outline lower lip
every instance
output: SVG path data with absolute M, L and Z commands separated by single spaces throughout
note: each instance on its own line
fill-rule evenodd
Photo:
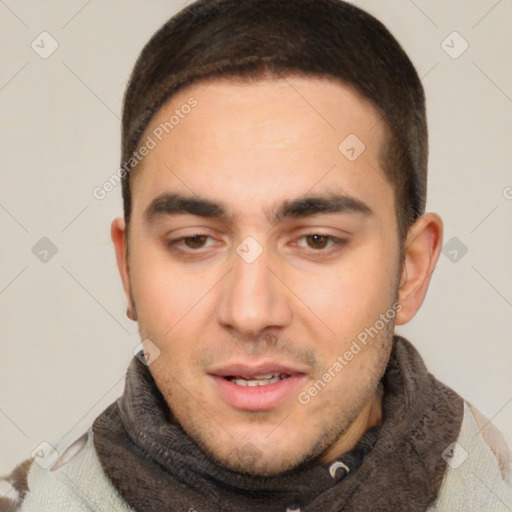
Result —
M 278 406 L 288 398 L 299 386 L 305 377 L 303 374 L 296 374 L 277 382 L 261 386 L 240 386 L 233 383 L 227 379 L 222 377 L 211 375 L 216 385 L 223 400 L 235 408 L 248 411 L 264 411 L 272 409 Z

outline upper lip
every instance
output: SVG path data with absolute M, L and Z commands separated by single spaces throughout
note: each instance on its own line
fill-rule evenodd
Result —
M 303 374 L 306 372 L 290 366 L 285 366 L 278 363 L 269 362 L 255 365 L 249 365 L 241 363 L 232 364 L 214 369 L 208 372 L 211 375 L 222 377 L 240 377 L 248 379 L 256 376 L 274 374 L 281 374 L 292 375 Z

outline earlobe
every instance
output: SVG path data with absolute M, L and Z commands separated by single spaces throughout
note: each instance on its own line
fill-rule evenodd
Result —
M 111 226 L 111 236 L 115 250 L 117 264 L 126 298 L 128 303 L 126 314 L 130 319 L 135 321 L 136 317 L 131 300 L 130 280 L 126 249 L 127 239 L 126 225 L 123 218 L 120 217 L 113 220 Z
M 396 325 L 401 325 L 410 321 L 420 308 L 426 295 L 432 274 L 436 266 L 440 253 L 442 245 L 443 224 L 441 218 L 436 213 L 427 213 L 418 219 L 409 230 L 406 242 L 405 255 L 401 277 L 398 299 L 402 307 L 396 318 Z
M 126 314 L 128 318 L 134 321 L 138 320 L 137 319 L 136 315 L 132 306 L 128 306 L 127 309 Z

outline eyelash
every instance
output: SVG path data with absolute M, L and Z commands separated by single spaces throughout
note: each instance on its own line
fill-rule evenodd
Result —
M 310 255 L 317 256 L 327 256 L 339 249 L 343 246 L 347 244 L 348 240 L 337 237 L 315 232 L 302 235 L 299 240 L 307 238 L 307 237 L 316 236 L 327 238 L 328 242 L 332 242 L 330 246 L 331 250 L 323 248 L 321 249 L 310 249 L 305 251 Z M 208 239 L 212 239 L 209 235 L 199 233 L 170 240 L 166 242 L 166 246 L 171 250 L 184 256 L 189 256 L 200 255 L 205 247 L 194 249 L 189 248 L 185 249 L 179 247 L 179 244 L 184 241 L 195 237 L 205 237 Z

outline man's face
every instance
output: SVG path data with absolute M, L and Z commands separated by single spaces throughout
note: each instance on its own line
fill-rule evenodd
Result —
M 269 475 L 285 471 L 313 457 L 345 451 L 362 434 L 376 398 L 376 387 L 388 360 L 393 330 L 392 314 L 399 278 L 399 250 L 393 190 L 378 161 L 386 129 L 372 105 L 341 83 L 313 78 L 292 77 L 246 84 L 223 80 L 197 84 L 179 92 L 161 108 L 145 132 L 157 143 L 144 158 L 141 168 L 132 177 L 132 212 L 129 231 L 129 289 L 136 306 L 141 339 L 149 339 L 161 352 L 148 368 L 180 425 L 207 453 L 234 470 Z M 160 128 L 178 109 L 181 115 L 167 134 Z M 181 108 L 193 97 L 198 102 L 194 108 Z M 197 202 L 175 201 L 180 195 Z M 202 200 L 220 205 L 223 209 L 206 205 Z

